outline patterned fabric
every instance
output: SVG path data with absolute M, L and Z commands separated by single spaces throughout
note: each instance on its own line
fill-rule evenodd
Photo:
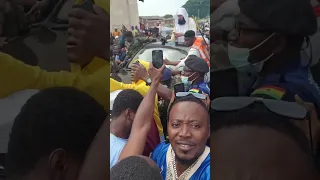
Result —
M 257 89 L 252 92 L 251 96 L 257 96 L 266 98 L 270 99 L 274 99 L 281 100 L 284 96 L 286 92 L 286 90 L 282 88 L 275 86 L 264 86 Z
M 151 159 L 153 159 L 161 170 L 161 172 L 160 172 L 163 178 L 164 179 L 168 180 L 172 180 L 173 178 L 172 174 L 174 173 L 172 171 L 167 173 L 168 169 L 167 157 L 167 153 L 169 149 L 170 144 L 168 144 L 164 142 L 160 143 L 162 144 L 159 144 L 152 154 Z M 189 179 L 190 180 L 210 180 L 210 152 L 205 158 L 198 168 L 195 171 Z
M 255 89 L 260 89 L 266 87 L 264 93 L 271 97 L 278 98 L 282 95 L 281 89 L 287 90 L 283 96 L 282 100 L 291 101 L 295 101 L 294 95 L 299 95 L 302 100 L 313 103 L 316 107 L 317 113 L 320 114 L 320 90 L 317 84 L 315 83 L 308 67 L 301 67 L 300 62 L 302 61 L 297 61 L 296 64 L 292 64 L 285 69 L 281 72 L 267 75 L 266 77 L 260 79 L 256 84 Z M 263 93 L 258 90 L 259 94 Z M 274 88 L 278 86 L 280 88 Z
M 205 81 L 201 81 L 203 82 L 200 82 L 191 86 L 190 86 L 188 91 L 190 92 L 199 93 L 204 93 L 210 96 L 210 88 L 209 88 L 207 83 Z

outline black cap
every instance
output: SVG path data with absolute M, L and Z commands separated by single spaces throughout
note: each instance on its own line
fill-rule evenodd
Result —
M 195 32 L 193 30 L 189 30 L 185 32 L 184 37 L 195 37 Z
M 239 3 L 240 12 L 250 19 L 262 28 L 268 30 L 279 33 L 290 35 L 299 35 L 306 36 L 311 35 L 315 33 L 317 29 L 317 21 L 314 13 L 312 8 L 310 0 L 239 0 L 238 5 Z
M 185 62 L 186 67 L 193 71 L 194 72 L 205 73 L 209 72 L 209 68 L 207 62 L 205 60 L 194 55 L 190 55 Z

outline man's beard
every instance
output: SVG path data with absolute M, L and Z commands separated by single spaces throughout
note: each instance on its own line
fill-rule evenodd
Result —
M 179 18 L 178 23 L 180 25 L 184 25 L 186 23 L 186 19 L 185 21 L 184 17 L 180 20 Z

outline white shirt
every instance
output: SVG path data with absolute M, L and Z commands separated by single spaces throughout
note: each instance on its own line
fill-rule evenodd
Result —
M 198 57 L 202 57 L 200 55 L 200 53 L 197 49 L 191 48 L 190 49 L 188 52 L 188 55 L 175 66 L 174 65 L 173 70 L 176 70 L 183 71 L 183 69 L 185 66 L 185 62 L 187 58 L 191 55 L 194 55 Z M 205 76 L 205 82 L 210 82 L 210 70 Z
M 120 155 L 127 142 L 127 141 L 128 140 L 117 137 L 114 135 L 110 133 L 110 169 L 117 163 Z
M 179 62 L 179 64 L 173 67 L 173 70 L 177 70 L 182 71 L 185 65 L 185 61 L 190 55 L 194 55 L 198 57 L 200 57 L 200 53 L 197 49 L 191 48 L 190 49 L 188 52 L 188 55 L 183 59 Z

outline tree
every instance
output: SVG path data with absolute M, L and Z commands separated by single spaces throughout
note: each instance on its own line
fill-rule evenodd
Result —
M 187 10 L 189 17 L 193 16 L 201 18 L 206 18 L 204 17 L 210 16 L 210 0 L 188 0 L 183 7 Z
M 165 19 L 172 18 L 174 17 L 170 14 L 166 14 L 164 17 Z

